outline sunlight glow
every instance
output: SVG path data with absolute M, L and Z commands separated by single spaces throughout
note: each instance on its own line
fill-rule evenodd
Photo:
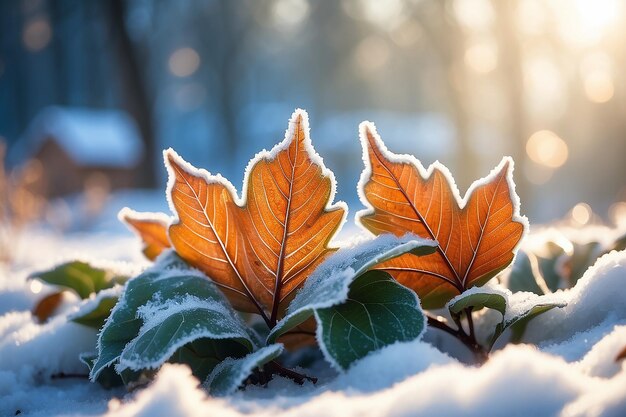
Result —
M 616 26 L 617 18 L 621 16 L 622 10 L 621 3 L 617 0 L 561 0 L 554 2 L 553 12 L 557 19 L 557 30 L 562 39 L 574 46 L 583 47 L 590 46 L 598 43 Z
M 566 161 L 568 157 L 568 147 L 564 140 L 559 137 L 556 133 L 548 130 L 540 130 L 532 135 L 528 140 L 526 146 L 527 153 L 531 160 L 537 163 L 550 168 L 557 168 L 563 165 Z
M 200 65 L 200 58 L 198 54 L 194 49 L 187 47 L 176 49 L 170 56 L 168 64 L 170 72 L 177 77 L 187 77 L 195 73 L 198 69 Z

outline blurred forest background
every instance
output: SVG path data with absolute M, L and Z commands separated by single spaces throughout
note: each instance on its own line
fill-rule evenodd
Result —
M 313 144 L 338 179 L 338 198 L 350 203 L 351 215 L 361 208 L 355 188 L 362 168 L 357 128 L 361 120 L 373 120 L 391 151 L 414 154 L 426 166 L 438 159 L 451 169 L 463 194 L 473 180 L 486 175 L 505 154 L 516 160 L 515 178 L 523 212 L 534 222 L 548 222 L 568 215 L 583 225 L 600 217 L 609 222 L 626 204 L 626 2 L 615 0 L 191 0 L 104 0 L 1 0 L 0 5 L 0 136 L 8 145 L 8 174 L 14 191 L 3 191 L 7 206 L 24 197 L 18 192 L 43 178 L 56 176 L 62 185 L 76 177 L 86 180 L 85 190 L 97 199 L 114 188 L 127 186 L 162 189 L 166 180 L 160 150 L 170 145 L 193 164 L 229 178 L 239 189 L 247 161 L 257 152 L 282 140 L 291 111 L 300 106 L 309 112 Z M 131 134 L 126 119 L 112 116 L 89 119 L 84 110 L 123 110 L 132 120 Z M 48 126 L 73 126 L 57 120 L 63 116 L 93 128 L 63 133 Z M 71 136 L 53 150 L 42 150 L 42 135 Z M 101 159 L 71 155 L 74 147 Z M 107 123 L 120 125 L 107 134 Z

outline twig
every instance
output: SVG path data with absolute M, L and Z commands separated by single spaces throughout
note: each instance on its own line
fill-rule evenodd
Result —
M 475 337 L 468 335 L 460 325 L 460 319 L 457 325 L 459 329 L 454 329 L 443 322 L 438 320 L 434 317 L 427 314 L 428 324 L 433 327 L 441 330 L 455 337 L 469 349 L 474 355 L 478 362 L 483 363 L 488 359 L 488 354 L 476 341 Z M 471 334 L 474 326 L 470 331 Z
M 295 371 L 284 367 L 275 361 L 271 361 L 265 366 L 266 370 L 273 374 L 277 374 L 281 376 L 292 380 L 298 384 L 303 385 L 306 380 L 310 381 L 314 384 L 316 384 L 318 379 L 315 377 L 311 377 L 304 374 L 299 373 Z

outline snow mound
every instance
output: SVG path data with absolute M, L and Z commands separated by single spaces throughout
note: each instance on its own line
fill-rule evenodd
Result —
M 582 332 L 588 331 L 600 325 L 610 331 L 615 324 L 626 324 L 626 251 L 608 253 L 598 259 L 594 265 L 590 267 L 573 288 L 557 292 L 549 297 L 561 298 L 568 305 L 563 308 L 552 310 L 542 315 L 540 320 L 531 321 L 528 326 L 524 340 L 544 346 L 563 342 Z
M 197 387 L 198 381 L 193 378 L 187 368 L 175 365 L 164 365 L 153 385 L 127 403 L 110 402 L 107 417 L 138 416 L 202 416 L 206 415 L 235 416 L 253 415 L 278 417 L 285 416 L 361 416 L 365 415 L 408 416 L 519 416 L 619 416 L 626 412 L 626 373 L 622 372 L 610 380 L 591 377 L 570 366 L 563 360 L 526 346 L 510 346 L 498 353 L 482 368 L 464 366 L 453 361 L 431 367 L 388 388 L 372 393 L 327 390 L 321 387 L 301 398 L 286 400 L 280 397 L 274 399 L 271 404 L 266 402 L 252 403 L 240 399 L 227 401 L 209 398 Z M 393 345 L 375 355 L 378 368 L 390 361 L 398 362 L 398 353 L 403 347 Z M 369 366 L 367 357 L 360 365 L 355 365 L 345 376 L 349 383 L 361 379 L 375 379 L 377 375 L 365 375 L 362 371 Z M 395 373 L 393 365 L 389 373 Z

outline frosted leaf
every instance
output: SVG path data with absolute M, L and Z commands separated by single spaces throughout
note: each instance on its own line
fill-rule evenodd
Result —
M 212 396 L 224 396 L 232 393 L 237 390 L 254 370 L 275 359 L 283 352 L 284 348 L 282 344 L 273 344 L 262 348 L 242 358 L 237 359 L 231 358 L 225 360 L 215 367 L 213 371 L 203 384 Z
M 229 339 L 237 341 L 246 347 L 251 352 L 254 347 L 244 324 L 237 315 L 233 315 L 231 310 L 222 303 L 201 299 L 195 296 L 188 295 L 183 297 L 149 302 L 138 309 L 138 316 L 143 320 L 143 324 L 137 336 L 128 343 L 121 354 L 119 364 L 115 366 L 118 372 L 128 369 L 137 371 L 144 369 L 155 369 L 159 367 L 166 361 L 180 348 L 193 341 L 200 339 Z
M 255 337 L 238 318 L 221 292 L 204 274 L 187 266 L 174 252 L 169 251 L 162 254 L 154 265 L 138 276 L 129 280 L 119 301 L 113 309 L 98 337 L 98 357 L 90 373 L 90 379 L 95 380 L 102 370 L 118 361 L 125 351 L 126 365 L 121 365 L 120 369 L 130 368 L 135 369 L 139 367 L 136 363 L 142 363 L 148 366 L 162 360 L 164 356 L 173 354 L 183 341 L 193 341 L 193 336 L 206 337 L 211 333 L 206 329 L 184 327 L 176 340 L 170 338 L 172 343 L 153 347 L 156 350 L 144 352 L 147 356 L 141 361 L 136 353 L 143 352 L 143 336 L 150 330 L 158 334 L 157 324 L 161 319 L 164 330 L 168 328 L 164 319 L 169 318 L 167 325 L 172 326 L 176 319 L 193 318 L 197 322 L 212 316 L 211 322 L 215 322 L 215 314 L 220 314 L 230 327 L 228 332 L 221 332 L 225 335 L 235 334 L 232 330 L 236 328 L 237 340 L 245 340 L 244 345 L 253 346 Z M 198 306 L 198 299 L 203 303 L 200 309 L 183 311 L 187 307 Z M 190 304 L 185 306 L 184 299 L 190 300 Z M 191 294 L 195 297 L 193 302 L 188 298 Z M 126 346 L 133 341 L 130 348 Z
M 92 293 L 90 297 L 82 302 L 78 307 L 76 311 L 71 312 L 68 316 L 68 320 L 99 329 L 103 324 L 118 300 L 123 291 L 123 286 L 119 285 L 115 285 L 114 287 L 102 290 L 95 294 Z
M 361 243 L 352 248 L 340 250 L 320 265 L 297 294 L 287 310 L 287 315 L 269 334 L 267 343 L 272 343 L 315 314 L 318 324 L 316 332 L 318 343 L 326 359 L 337 369 L 346 369 L 352 362 L 389 343 L 418 339 L 426 325 L 417 296 L 410 290 L 393 281 L 387 274 L 380 272 L 374 277 L 365 273 L 372 267 L 385 260 L 407 253 L 418 255 L 433 253 L 436 242 L 410 235 L 400 238 L 390 235 L 383 235 L 373 240 Z M 337 317 L 341 317 L 341 325 L 333 327 Z M 368 284 L 372 286 L 371 291 L 360 288 Z
M 409 252 L 426 254 L 433 252 L 436 245 L 434 241 L 409 235 L 399 238 L 392 235 L 383 235 L 374 239 L 360 243 L 353 247 L 341 249 L 326 260 L 316 269 L 298 292 L 288 308 L 286 317 L 275 326 L 268 337 L 268 343 L 273 343 L 279 337 L 290 329 L 302 323 L 313 314 L 314 309 L 328 308 L 342 303 L 347 299 L 350 285 L 359 276 L 380 262 Z

